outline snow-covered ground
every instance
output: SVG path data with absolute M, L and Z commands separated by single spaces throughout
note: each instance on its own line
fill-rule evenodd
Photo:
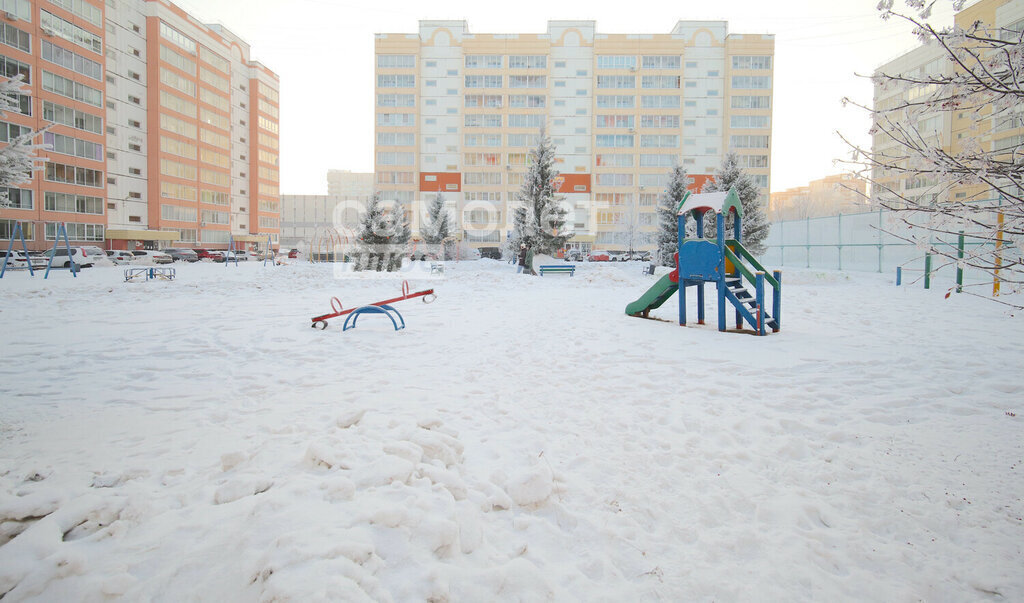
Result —
M 436 287 L 436 302 L 400 301 L 408 328 L 397 333 L 382 315 L 366 315 L 347 333 L 336 318 L 325 332 L 309 328 L 310 317 L 328 312 L 332 295 L 349 307 L 398 296 L 402 281 L 377 275 L 337 275 L 326 265 L 180 265 L 174 282 L 123 283 L 122 268 L 93 267 L 74 279 L 65 271 L 43 278 L 9 272 L 0 282 L 0 326 L 5 354 L 0 370 L 0 596 L 6 601 L 133 600 L 674 601 L 1024 601 L 1024 322 L 1003 306 L 963 295 L 893 286 L 891 276 L 786 270 L 782 332 L 765 338 L 624 316 L 624 307 L 655 282 L 635 265 L 581 265 L 575 277 L 520 277 L 509 264 L 483 260 L 449 265 L 445 277 L 411 279 L 412 291 Z M 654 315 L 675 321 L 675 298 Z

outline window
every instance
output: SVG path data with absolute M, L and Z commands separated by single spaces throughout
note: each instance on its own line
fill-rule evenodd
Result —
M 509 75 L 509 88 L 546 88 L 546 76 L 536 75 L 537 76 L 514 75 Z
M 196 159 L 196 146 L 191 143 L 163 136 L 160 136 L 160 151 L 189 159 Z
M 104 241 L 104 225 L 100 224 L 77 223 L 65 222 L 67 236 L 70 241 L 93 241 L 100 242 Z M 56 240 L 58 228 L 56 223 L 45 223 L 45 236 L 46 240 Z
M 769 115 L 732 115 L 730 118 L 730 127 L 735 128 L 742 128 L 765 129 L 769 127 Z
M 99 90 L 49 72 L 44 70 L 42 73 L 42 88 L 47 91 L 93 105 L 97 107 L 103 107 L 103 93 Z
M 209 110 L 202 106 L 199 110 L 199 121 L 203 124 L 224 130 L 229 130 L 229 120 L 227 117 L 215 112 Z
M 770 109 L 770 96 L 731 96 L 731 108 Z
M 194 102 L 184 99 L 165 91 L 160 91 L 160 105 L 165 108 L 194 118 L 197 114 L 197 106 Z
M 90 114 L 65 106 L 54 103 L 45 100 L 42 102 L 43 114 L 43 119 L 49 121 L 57 123 L 97 134 L 103 134 L 103 118 L 97 115 Z
M 672 167 L 677 160 L 675 154 L 640 154 L 640 167 Z
M 681 57 L 676 55 L 654 55 L 652 56 L 642 56 L 642 67 L 645 69 L 680 69 Z
M 9 240 L 13 237 L 16 220 L 6 220 L 0 219 L 0 240 Z M 29 241 L 34 240 L 34 225 L 30 223 L 22 223 L 22 232 L 26 240 Z
M 626 173 L 600 173 L 596 175 L 596 184 L 599 186 L 633 186 L 633 175 Z
M 34 209 L 33 196 L 33 191 L 28 189 L 22 189 L 5 186 L 0 187 L 0 198 L 6 198 L 8 203 L 5 209 L 16 209 L 29 210 Z
M 676 89 L 680 88 L 680 82 L 681 78 L 678 76 L 643 76 L 641 84 L 644 89 Z
M 160 128 L 192 139 L 197 137 L 197 129 L 195 125 L 167 114 L 160 113 Z
M 466 114 L 464 117 L 464 125 L 467 127 L 502 127 L 502 115 L 482 114 Z
M 41 57 L 45 60 L 99 81 L 103 81 L 103 68 L 101 64 L 82 55 L 55 45 L 46 40 L 41 40 Z
M 383 146 L 411 146 L 415 144 L 415 135 L 412 133 L 390 132 L 377 132 L 377 144 Z
M 465 67 L 470 68 L 501 68 L 503 65 L 503 59 L 502 55 L 465 55 Z
M 203 102 L 211 105 L 214 107 L 219 109 L 224 112 L 229 112 L 229 102 L 227 98 L 210 89 L 203 87 L 199 87 L 199 99 Z
M 415 55 L 377 55 L 377 68 L 406 68 L 411 69 L 415 67 Z
M 539 134 L 507 134 L 507 146 L 512 147 L 532 147 L 536 146 L 539 138 Z M 497 145 L 488 145 L 491 146 L 500 146 L 500 137 Z
M 635 108 L 635 97 L 631 95 L 599 95 L 597 98 L 597 108 Z
M 196 66 L 195 61 L 191 58 L 183 55 L 162 44 L 160 46 L 160 58 L 171 65 L 191 75 L 195 75 L 196 71 Z
M 633 115 L 596 115 L 595 117 L 596 122 L 595 124 L 597 128 L 633 128 L 635 124 Z
M 733 89 L 769 89 L 771 86 L 771 78 L 768 76 L 732 76 L 731 84 Z
M 641 106 L 644 108 L 680 108 L 680 96 L 676 95 L 668 95 L 648 96 L 646 95 L 641 97 Z
M 597 78 L 597 88 L 611 88 L 615 89 L 630 88 L 635 88 L 635 76 L 605 76 L 599 75 Z
M 129 150 L 139 152 L 137 151 L 141 151 L 141 146 L 137 144 L 133 143 L 129 143 L 128 148 L 129 146 Z
M 512 114 L 508 116 L 508 127 L 513 128 L 540 128 L 545 124 L 546 116 L 542 114 L 530 114 L 526 115 L 516 114 Z
M 772 56 L 732 56 L 732 69 L 771 70 Z
M 547 59 L 546 55 L 512 55 L 508 57 L 508 69 L 545 69 L 547 66 Z
M 141 122 L 140 122 L 136 120 L 128 120 L 128 125 L 135 128 L 141 128 Z
M 199 79 L 204 82 L 221 91 L 226 91 L 230 88 L 228 79 L 221 76 L 208 69 L 204 66 L 201 66 L 199 70 Z
M 463 165 L 468 166 L 497 166 L 500 162 L 500 154 L 496 153 L 464 153 Z
M 104 179 L 102 170 L 96 170 L 80 167 L 50 162 L 46 162 L 44 170 L 46 181 L 55 182 L 100 188 L 104 188 Z
M 631 55 L 598 55 L 597 60 L 597 69 L 635 69 L 636 65 L 636 57 Z
M 503 79 L 501 75 L 490 75 L 486 76 L 480 75 L 468 75 L 464 77 L 464 88 L 501 88 Z
M 228 149 L 230 145 L 230 141 L 228 136 L 206 129 L 200 129 L 200 141 L 209 144 L 219 147 L 223 149 Z
M 509 95 L 509 106 L 516 108 L 520 107 L 527 108 L 544 108 L 546 105 L 546 96 L 540 95 Z
M 411 113 L 381 113 L 377 115 L 377 126 L 387 126 L 404 127 L 413 126 L 415 123 L 415 115 Z
M 641 127 L 648 128 L 679 128 L 679 115 L 643 115 L 641 118 Z
M 500 185 L 502 174 L 499 172 L 488 171 L 486 172 L 465 172 L 463 175 L 465 185 Z
M 411 88 L 415 87 L 415 75 L 406 75 L 402 74 L 384 75 L 378 75 L 377 86 L 383 88 Z
M 679 137 L 676 135 L 642 135 L 640 145 L 641 147 L 654 148 L 674 148 L 679 146 Z
M 47 211 L 101 215 L 104 213 L 104 202 L 102 198 L 90 196 L 53 192 L 48 191 L 44 193 L 44 209 Z
M 99 161 L 104 160 L 103 148 L 102 144 L 87 141 L 48 131 L 43 133 L 43 143 L 48 146 L 55 153 L 59 153 Z
M 634 156 L 631 154 L 596 154 L 596 165 L 599 167 L 632 167 L 634 162 L 633 160 Z
M 389 165 L 412 166 L 415 160 L 413 152 L 402 152 L 380 151 L 376 153 L 376 162 L 380 165 Z
M 596 135 L 596 147 L 621 147 L 626 148 L 634 146 L 634 136 L 630 135 L 624 135 L 617 134 L 613 135 Z
M 161 196 L 174 199 L 178 199 L 190 201 L 195 201 L 197 191 L 195 187 L 177 183 L 162 181 L 160 184 Z
M 768 168 L 768 155 L 738 155 L 740 166 L 747 168 Z
M 31 47 L 30 34 L 7 23 L 3 23 L 0 27 L 0 43 L 8 45 L 27 53 L 31 52 Z
M 768 148 L 769 144 L 768 135 L 734 135 L 730 137 L 730 148 Z
M 101 36 L 92 33 L 45 10 L 40 10 L 41 16 L 40 23 L 44 31 L 48 30 L 60 37 L 81 47 L 99 54 L 103 54 L 102 40 Z
M 130 95 L 128 95 L 128 100 L 134 104 L 140 105 L 141 103 L 141 99 L 137 97 Z
M 196 43 L 185 35 L 161 21 L 160 24 L 160 36 L 180 47 L 190 54 L 196 54 Z
M 485 95 L 478 94 L 474 95 L 466 95 L 464 98 L 465 107 L 470 108 L 484 107 L 493 108 L 501 108 L 503 103 L 503 99 L 502 95 Z
M 415 107 L 415 94 L 379 94 L 377 97 L 377 106 L 382 107 Z

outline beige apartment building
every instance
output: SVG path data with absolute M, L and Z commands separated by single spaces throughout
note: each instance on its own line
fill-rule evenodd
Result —
M 769 220 L 788 220 L 856 213 L 870 211 L 872 207 L 867 196 L 868 190 L 868 181 L 849 174 L 839 174 L 812 181 L 808 185 L 771 193 L 768 210 Z
M 729 150 L 735 150 L 766 194 L 769 188 L 774 36 L 757 34 L 730 34 L 725 21 L 680 21 L 666 34 L 606 34 L 598 32 L 594 21 L 549 21 L 546 33 L 473 34 L 464 21 L 421 21 L 417 33 L 378 34 L 376 41 L 375 88 L 375 186 L 385 197 L 403 204 L 412 217 L 415 237 L 424 202 L 440 192 L 445 196 L 463 239 L 478 247 L 498 247 L 511 228 L 511 213 L 541 127 L 552 138 L 561 175 L 555 183 L 570 210 L 569 223 L 576 234 L 569 245 L 585 249 L 595 246 L 625 249 L 632 238 L 634 247 L 652 249 L 657 225 L 655 207 L 673 163 L 679 162 L 688 170 L 694 190 L 703 185 Z
M 14 205 L 0 210 L 0 239 L 9 240 L 15 222 L 21 222 L 33 249 L 52 247 L 58 223 L 65 223 L 72 244 L 88 243 L 110 249 L 172 246 L 226 248 L 230 239 L 238 246 L 277 244 L 280 228 L 279 171 L 279 76 L 250 57 L 249 45 L 220 24 L 204 24 L 167 0 L 5 0 L 0 29 L 0 54 L 9 75 L 24 73 L 30 92 L 21 98 L 21 110 L 4 116 L 0 143 L 24 130 L 51 126 L 43 138 L 45 167 L 29 184 L 7 188 Z
M 918 116 L 915 128 L 928 142 L 953 154 L 961 153 L 968 141 L 977 141 L 982 151 L 1010 150 L 1024 145 L 1024 102 L 1008 115 L 991 118 L 991 107 L 984 107 L 978 116 L 972 111 L 938 111 Z M 937 178 L 887 174 L 876 169 L 871 178 L 882 185 L 873 187 L 872 196 L 881 199 L 892 198 L 894 192 L 907 198 L 941 202 L 993 199 L 996 194 L 982 185 L 962 187 L 947 192 L 942 188 Z M 1017 32 L 1024 31 L 1024 0 L 981 0 L 954 14 L 954 22 L 965 29 L 977 21 L 987 26 Z M 896 74 L 911 74 L 921 76 L 946 74 L 957 68 L 949 60 L 947 54 L 935 44 L 919 47 L 877 68 L 875 73 Z M 874 108 L 879 109 L 895 107 L 931 94 L 934 89 L 928 86 L 883 86 L 876 83 L 874 95 Z M 874 135 L 872 149 L 874 153 L 900 152 L 894 142 L 882 133 Z

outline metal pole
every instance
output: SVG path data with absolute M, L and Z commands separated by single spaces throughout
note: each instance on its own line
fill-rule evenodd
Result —
M 997 229 L 995 247 L 993 293 L 993 297 L 998 297 L 1000 293 L 1000 279 L 999 275 L 1002 263 L 1000 254 L 1003 243 L 1003 236 L 1004 214 L 1000 210 L 997 214 Z M 1002 206 L 1002 196 L 1000 194 L 999 205 Z
M 962 261 L 964 257 L 964 251 L 965 239 L 964 232 L 960 231 L 958 238 L 958 260 L 956 281 L 957 285 L 956 292 L 958 293 L 962 292 L 963 280 L 963 274 Z
M 881 273 L 883 264 L 883 250 L 884 248 L 882 238 L 883 210 L 879 209 L 879 214 L 877 234 L 878 240 L 878 272 Z
M 931 268 L 932 258 L 931 254 L 925 254 L 924 283 L 924 288 L 929 290 L 931 282 Z
M 843 247 L 842 242 L 842 215 L 840 212 L 837 217 L 837 234 L 838 248 L 837 252 L 838 258 L 838 270 L 842 271 L 842 251 Z

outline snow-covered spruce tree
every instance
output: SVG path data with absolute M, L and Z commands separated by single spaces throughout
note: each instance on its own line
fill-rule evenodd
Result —
M 400 204 L 396 204 L 389 212 L 381 202 L 379 193 L 375 193 L 368 202 L 362 219 L 358 240 L 358 252 L 355 266 L 355 270 L 397 271 L 401 266 L 402 257 L 407 250 L 407 246 L 411 233 L 411 227 Z
M 676 210 L 682 200 L 687 188 L 687 171 L 677 162 L 671 169 L 669 180 L 665 190 L 659 198 L 657 209 L 659 228 L 657 235 L 657 255 L 655 259 L 660 265 L 674 267 L 674 255 L 678 248 L 678 220 Z
M 525 207 L 517 207 L 513 209 L 513 228 L 511 233 L 501 247 L 502 251 L 502 256 L 505 260 L 514 258 L 518 255 L 521 243 L 525 242 L 525 233 L 529 219 L 529 210 Z
M 707 180 L 701 192 L 724 192 L 734 188 L 741 202 L 743 212 L 742 219 L 742 245 L 754 255 L 762 255 L 766 249 L 764 242 L 769 233 L 770 224 L 760 198 L 760 190 L 753 178 L 740 166 L 737 153 L 728 152 L 715 172 L 713 180 Z M 732 215 L 726 217 L 726 236 L 731 239 Z M 706 226 L 714 229 L 714 220 L 709 214 Z M 713 238 L 716 234 L 714 230 L 705 235 Z
M 450 214 L 445 206 L 445 199 L 442 193 L 438 192 L 427 208 L 427 216 L 421 232 L 425 243 L 432 246 L 439 246 L 451 236 L 452 226 L 452 220 Z M 442 259 L 447 259 L 448 249 L 442 249 Z
M 28 183 L 31 179 L 32 172 L 40 169 L 41 158 L 35 156 L 36 152 L 44 148 L 42 144 L 33 144 L 32 140 L 46 129 L 27 133 L 11 138 L 7 145 L 0 149 L 0 186 L 9 186 Z M 19 107 L 16 94 L 29 94 L 22 82 L 22 77 L 19 75 L 12 78 L 0 78 L 0 116 L 11 110 L 17 111 Z M 0 207 L 10 204 L 6 194 L 0 194 Z
M 897 94 L 897 103 L 872 107 L 843 99 L 871 114 L 871 133 L 877 146 L 869 149 L 843 138 L 852 149 L 852 158 L 845 162 L 852 171 L 870 181 L 874 201 L 893 211 L 896 222 L 887 232 L 940 259 L 939 265 L 954 265 L 984 272 L 1003 281 L 1003 291 L 1024 292 L 1024 158 L 1024 147 L 1012 137 L 1004 144 L 988 140 L 988 134 L 1024 125 L 1024 33 L 993 27 L 980 22 L 937 29 L 928 22 L 934 1 L 905 0 L 906 10 L 894 10 L 895 0 L 882 0 L 878 5 L 882 18 L 904 20 L 922 43 L 935 47 L 946 60 L 943 68 L 899 73 L 877 72 L 871 76 L 877 94 L 913 89 L 930 93 L 923 95 Z M 973 124 L 953 146 L 943 145 L 943 136 L 931 124 L 961 117 Z M 964 258 L 958 259 L 956 240 L 962 230 L 981 245 L 966 245 Z M 912 182 L 918 185 L 910 193 L 893 183 Z M 965 0 L 952 0 L 953 9 L 961 10 Z
M 560 173 L 554 169 L 555 155 L 553 144 L 542 127 L 537 147 L 531 150 L 531 162 L 518 195 L 518 200 L 524 204 L 526 212 L 522 239 L 537 253 L 552 254 L 565 246 L 567 240 L 574 234 L 565 228 L 567 210 L 559 204 L 564 198 L 556 195 L 553 181 Z

